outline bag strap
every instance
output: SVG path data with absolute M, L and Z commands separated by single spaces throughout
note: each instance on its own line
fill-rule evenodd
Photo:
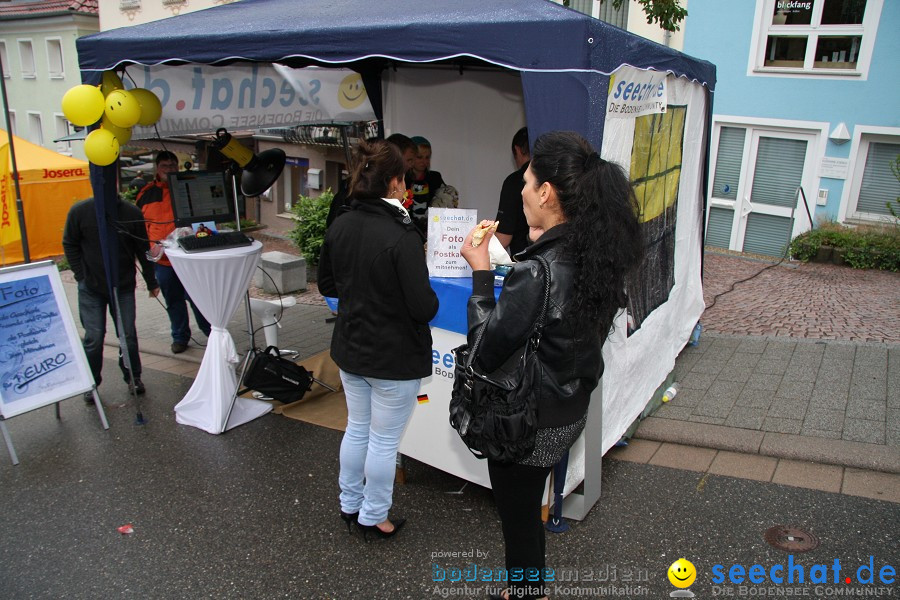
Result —
M 545 317 L 549 302 L 551 280 L 550 267 L 546 259 L 540 255 L 535 255 L 534 258 L 541 264 L 544 274 L 544 292 L 541 310 L 534 326 L 534 329 L 528 341 L 533 344 L 535 351 L 539 345 Z M 468 361 L 465 366 L 467 370 L 471 368 L 479 347 L 490 316 L 489 316 L 478 332 L 476 339 L 468 355 Z

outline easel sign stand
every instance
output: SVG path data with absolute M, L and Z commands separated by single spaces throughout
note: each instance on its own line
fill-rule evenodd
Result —
M 5 420 L 41 407 L 56 403 L 56 416 L 60 418 L 59 401 L 92 391 L 99 418 L 104 429 L 109 428 L 66 297 L 57 268 L 51 260 L 0 269 L 0 428 L 13 464 L 19 464 Z

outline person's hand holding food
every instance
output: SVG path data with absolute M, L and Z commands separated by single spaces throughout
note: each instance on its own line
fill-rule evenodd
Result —
M 479 224 L 468 233 L 464 241 L 461 251 L 461 255 L 469 264 L 473 270 L 490 270 L 491 267 L 488 247 L 490 238 L 496 230 L 500 221 L 482 220 Z

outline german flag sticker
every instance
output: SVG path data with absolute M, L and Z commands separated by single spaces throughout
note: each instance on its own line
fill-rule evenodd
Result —
M 429 398 L 428 398 L 427 394 L 417 395 L 417 400 L 419 404 L 424 404 L 429 402 Z

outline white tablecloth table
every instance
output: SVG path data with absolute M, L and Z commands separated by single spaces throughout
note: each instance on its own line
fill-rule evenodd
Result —
M 166 247 L 166 254 L 185 289 L 212 326 L 206 349 L 194 383 L 183 399 L 175 407 L 177 423 L 198 427 L 214 435 L 264 415 L 272 409 L 271 404 L 253 399 L 237 397 L 229 417 L 228 410 L 238 385 L 235 366 L 240 362 L 233 340 L 226 326 L 245 296 L 254 271 L 260 260 L 262 244 L 256 240 L 250 246 L 194 253 L 187 253 L 177 246 Z

